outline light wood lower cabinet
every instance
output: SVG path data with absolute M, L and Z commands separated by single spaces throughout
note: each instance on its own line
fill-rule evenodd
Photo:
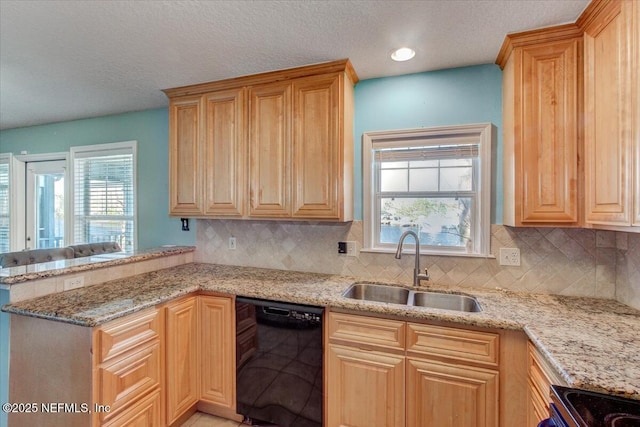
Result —
M 198 322 L 197 297 L 190 297 L 165 305 L 166 329 L 166 395 L 167 423 L 170 424 L 195 405 L 198 399 L 198 380 L 197 349 L 198 337 L 197 330 Z
M 161 402 L 161 392 L 156 390 L 128 409 L 124 411 L 118 416 L 111 421 L 103 425 L 106 427 L 155 427 L 162 425 Z
M 229 297 L 205 296 L 199 296 L 199 303 L 200 317 L 199 332 L 200 374 L 200 385 L 199 400 L 204 402 L 235 410 L 235 348 L 233 344 L 235 340 L 235 328 L 234 299 Z
M 233 296 L 190 295 L 171 302 L 126 316 L 93 328 L 12 314 L 11 340 L 10 395 L 14 402 L 57 402 L 77 405 L 77 410 L 70 411 L 69 407 L 53 408 L 54 413 L 9 413 L 9 425 L 44 425 L 54 427 L 121 426 L 152 427 L 180 425 L 196 408 L 237 420 L 235 412 L 235 316 Z
M 328 317 L 326 371 L 327 397 L 327 427 L 421 427 L 428 426 L 451 427 L 505 427 L 524 424 L 526 408 L 526 338 L 524 334 L 507 331 L 480 330 L 440 325 L 426 324 L 331 312 Z
M 566 383 L 549 364 L 530 341 L 528 344 L 528 376 L 527 399 L 528 397 L 527 415 L 528 425 L 535 426 L 542 420 L 548 418 L 549 414 L 549 405 L 551 401 L 550 392 L 550 387 L 552 384 L 565 386 Z
M 370 351 L 330 344 L 328 348 L 328 369 L 329 374 L 327 388 L 328 409 L 327 426 L 361 427 L 396 427 L 404 425 L 405 407 L 405 384 L 404 380 L 405 358 L 401 355 L 386 354 L 382 352 Z
M 163 371 L 163 333 L 162 314 L 159 309 L 152 308 L 108 323 L 95 329 L 93 335 L 94 348 L 98 351 L 94 352 L 93 396 L 94 404 L 109 407 L 108 411 L 95 411 L 92 417 L 94 426 L 102 425 L 117 426 L 130 424 L 128 420 L 135 415 L 135 409 L 143 400 L 160 393 Z M 158 421 L 162 422 L 162 415 L 154 414 Z
M 462 426 L 475 427 L 498 426 L 498 404 L 499 372 L 494 370 L 468 366 L 450 364 L 433 361 L 407 358 L 407 387 L 407 427 L 438 426 Z

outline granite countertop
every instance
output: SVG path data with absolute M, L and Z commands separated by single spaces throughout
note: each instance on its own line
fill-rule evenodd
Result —
M 195 246 L 183 246 L 167 245 L 162 247 L 128 252 L 116 252 L 76 258 L 4 268 L 0 268 L 0 289 L 9 289 L 11 285 L 28 281 L 91 270 L 98 268 L 109 267 L 151 259 L 195 251 Z
M 401 316 L 407 319 L 446 321 L 463 325 L 516 330 L 523 330 L 571 387 L 603 392 L 640 400 L 640 311 L 611 300 L 519 293 L 499 290 L 441 287 L 434 285 L 422 286 L 422 289 L 470 294 L 477 298 L 484 311 L 477 313 L 470 313 L 355 300 L 346 298 L 341 295 L 351 283 L 364 281 L 355 277 L 196 263 L 192 263 L 60 293 L 49 295 L 4 306 L 2 311 L 43 318 L 91 327 L 195 291 L 206 291 L 358 311 L 370 314 Z

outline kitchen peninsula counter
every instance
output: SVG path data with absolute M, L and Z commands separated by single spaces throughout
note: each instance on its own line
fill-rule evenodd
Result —
M 3 307 L 3 311 L 91 327 L 194 292 L 211 292 L 321 306 L 373 315 L 399 317 L 409 320 L 439 321 L 471 326 L 525 331 L 527 335 L 570 386 L 613 394 L 640 400 L 640 311 L 612 300 L 551 295 L 518 293 L 496 289 L 440 287 L 436 284 L 423 285 L 420 289 L 468 294 L 476 297 L 484 311 L 471 313 L 356 300 L 341 296 L 350 284 L 367 281 L 355 277 L 198 263 L 190 263 L 174 267 L 14 303 Z

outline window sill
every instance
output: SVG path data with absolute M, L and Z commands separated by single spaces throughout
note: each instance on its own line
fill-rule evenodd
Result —
M 421 249 L 420 254 L 422 256 L 451 256 L 458 257 L 475 258 L 479 258 L 496 259 L 495 255 L 491 254 L 480 254 L 461 252 L 449 251 L 451 252 L 437 252 Z M 372 253 L 382 253 L 395 254 L 396 250 L 393 248 L 362 248 L 359 252 Z M 415 254 L 415 249 L 403 249 L 402 254 L 412 255 Z

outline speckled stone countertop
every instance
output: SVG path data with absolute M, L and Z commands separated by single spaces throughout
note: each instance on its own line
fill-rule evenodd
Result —
M 436 285 L 423 286 L 422 289 L 473 294 L 478 300 L 484 311 L 471 313 L 362 301 L 345 298 L 342 294 L 350 284 L 363 281 L 353 277 L 207 264 L 192 263 L 101 284 L 37 298 L 5 306 L 3 310 L 11 313 L 39 317 L 91 327 L 195 291 L 207 291 L 336 308 L 414 319 L 454 322 L 463 325 L 516 330 L 523 330 L 571 387 L 604 392 L 640 400 L 640 311 L 610 300 L 517 293 L 499 290 L 440 287 Z
M 91 270 L 98 268 L 115 266 L 135 262 L 194 251 L 196 247 L 190 246 L 171 246 L 167 246 L 130 252 L 123 252 L 107 253 L 98 255 L 54 261 L 6 268 L 0 268 L 0 289 L 8 289 L 11 285 L 28 281 L 67 274 Z

